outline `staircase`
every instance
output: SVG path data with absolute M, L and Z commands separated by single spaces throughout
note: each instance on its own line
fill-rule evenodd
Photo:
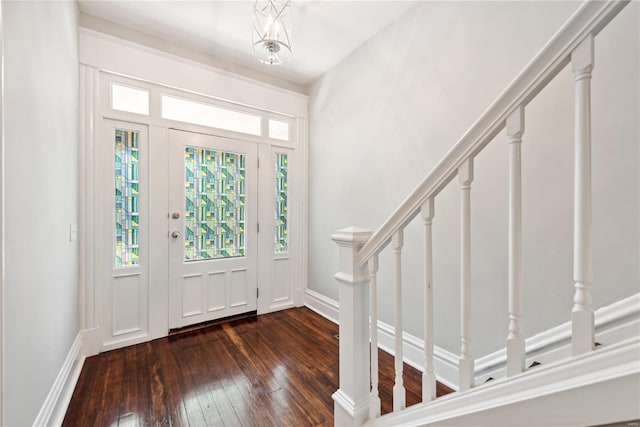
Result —
M 595 335 L 596 321 L 592 305 L 591 180 L 591 73 L 594 66 L 594 38 L 627 5 L 628 1 L 588 1 L 583 4 L 377 231 L 373 232 L 357 227 L 344 228 L 332 236 L 339 248 L 339 270 L 335 277 L 339 285 L 340 311 L 340 388 L 333 396 L 335 425 L 399 426 L 404 425 L 592 425 L 640 419 L 640 337 L 636 332 L 631 338 L 596 348 Z M 573 245 L 574 297 L 568 336 L 570 340 L 570 356 L 527 370 L 523 325 L 521 145 L 525 127 L 525 108 L 568 63 L 572 66 L 575 92 L 574 201 L 574 240 Z M 508 293 L 509 315 L 506 342 L 506 377 L 476 385 L 477 371 L 471 349 L 471 239 L 471 189 L 474 177 L 474 158 L 503 130 L 509 141 L 508 206 Z M 457 185 L 460 192 L 460 354 L 457 360 L 458 391 L 435 401 L 436 381 L 434 354 L 432 231 L 434 225 L 436 197 L 447 185 Z M 424 227 L 424 323 L 422 403 L 406 408 L 403 380 L 402 275 L 403 230 L 419 214 Z M 392 413 L 380 417 L 377 351 L 369 351 L 379 346 L 377 284 L 379 254 L 390 245 L 395 265 L 394 337 L 395 377 Z M 639 304 L 636 296 L 630 304 Z

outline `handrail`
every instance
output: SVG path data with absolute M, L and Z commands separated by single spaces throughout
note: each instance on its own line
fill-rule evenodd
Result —
M 562 69 L 570 60 L 571 54 L 578 44 L 590 34 L 597 35 L 631 0 L 613 1 L 599 1 L 589 0 L 581 5 L 578 9 L 505 90 L 469 129 L 427 176 L 372 236 L 358 253 L 358 263 L 361 268 L 375 255 L 381 252 L 395 233 L 404 228 L 418 213 L 421 207 L 428 199 L 436 196 L 456 175 L 458 169 L 464 161 L 475 156 L 504 128 L 507 117 L 517 108 L 528 104 Z

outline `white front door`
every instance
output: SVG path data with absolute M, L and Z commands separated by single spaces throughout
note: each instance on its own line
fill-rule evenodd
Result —
M 256 310 L 257 306 L 257 205 L 258 201 L 257 144 L 250 142 L 170 129 L 169 135 L 169 325 L 172 329 Z

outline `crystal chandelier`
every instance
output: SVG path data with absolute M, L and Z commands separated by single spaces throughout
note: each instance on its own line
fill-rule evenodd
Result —
M 253 11 L 253 29 L 252 33 L 253 53 L 263 64 L 276 65 L 285 63 L 291 58 L 291 5 L 290 0 L 255 0 Z

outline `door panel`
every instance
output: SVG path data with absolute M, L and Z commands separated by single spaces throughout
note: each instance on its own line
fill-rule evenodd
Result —
M 261 202 L 260 221 L 264 234 L 261 233 L 259 271 L 261 291 L 260 290 L 259 312 L 264 313 L 293 307 L 296 303 L 295 293 L 297 273 L 296 266 L 298 262 L 299 247 L 298 224 L 299 211 L 295 175 L 297 164 L 296 151 L 288 147 L 262 145 L 260 149 L 261 166 L 260 171 L 260 198 Z
M 170 292 L 169 299 L 170 327 L 175 328 L 256 310 L 257 268 L 257 148 L 255 143 L 175 130 L 169 130 L 169 274 Z
M 98 268 L 105 272 L 102 290 L 106 304 L 102 307 L 103 337 L 103 349 L 107 350 L 147 339 L 149 335 L 149 273 L 150 248 L 148 243 L 149 221 L 148 204 L 149 200 L 148 159 L 148 130 L 146 126 L 130 123 L 105 119 L 102 123 L 105 135 L 96 148 L 96 154 L 105 161 L 98 164 L 97 177 L 97 187 L 105 197 L 99 200 L 97 207 L 101 229 L 96 232 L 99 240 L 105 243 L 97 249 L 99 255 Z

